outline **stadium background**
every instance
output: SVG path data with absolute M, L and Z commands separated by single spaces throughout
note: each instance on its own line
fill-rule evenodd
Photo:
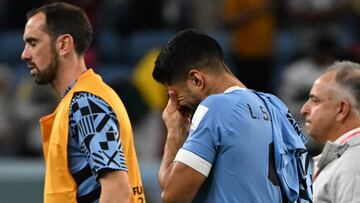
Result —
M 268 82 L 268 90 L 283 99 L 297 119 L 302 123 L 302 119 L 298 112 L 307 95 L 313 81 L 324 69 L 336 59 L 360 61 L 360 0 L 225 0 L 98 0 L 68 0 L 67 2 L 81 6 L 86 10 L 94 28 L 94 40 L 86 56 L 87 65 L 95 69 L 119 94 L 128 110 L 133 124 L 134 134 L 146 195 L 148 202 L 159 202 L 160 192 L 157 182 L 157 172 L 161 157 L 165 134 L 165 130 L 161 120 L 161 112 L 166 102 L 166 96 L 162 87 L 155 83 L 151 77 L 152 66 L 160 48 L 168 41 L 175 32 L 185 28 L 193 28 L 209 34 L 219 42 L 224 50 L 226 61 L 235 72 L 243 72 L 246 67 L 236 67 L 236 53 L 234 49 L 235 44 L 233 40 L 234 30 L 225 25 L 224 18 L 230 10 L 249 14 L 246 22 L 239 25 L 238 29 L 251 30 L 254 22 L 267 18 L 270 27 L 271 47 L 259 47 L 271 50 L 267 57 L 272 61 L 271 74 L 266 75 Z M 54 93 L 50 87 L 37 86 L 33 83 L 25 63 L 19 59 L 24 45 L 22 38 L 23 28 L 26 22 L 25 13 L 33 7 L 52 2 L 52 0 L 0 0 L 0 202 L 42 202 L 44 167 L 41 151 L 41 138 L 37 121 L 39 117 L 54 110 L 59 98 Z M 317 154 L 322 147 L 310 140 L 309 146 L 312 154 Z M 256 75 L 245 75 L 250 80 L 262 84 L 266 83 Z M 226 2 L 239 8 L 223 9 Z M 248 38 L 249 46 L 253 46 L 252 42 L 259 40 Z M 258 12 L 251 8 L 264 8 Z

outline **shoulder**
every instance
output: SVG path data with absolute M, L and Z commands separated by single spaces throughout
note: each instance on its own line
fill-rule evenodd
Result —
M 272 104 L 270 105 L 275 107 L 282 112 L 286 114 L 288 113 L 288 108 L 283 101 L 276 96 L 268 93 L 256 92 L 255 94 L 264 101 L 261 102 Z
M 354 202 L 352 201 L 345 201 L 341 198 L 345 198 L 344 194 L 346 194 L 346 198 L 358 198 L 358 191 L 360 191 L 360 184 L 359 186 L 360 178 L 360 162 L 356 160 L 358 160 L 358 155 L 360 151 L 360 145 L 355 152 L 353 147 L 351 150 L 347 150 L 340 158 L 336 160 L 336 162 L 332 164 L 330 162 L 329 166 L 324 169 L 325 174 L 323 180 L 328 179 L 328 181 L 323 182 L 326 183 L 330 190 L 335 192 L 338 198 L 342 199 L 342 201 L 339 200 L 334 202 Z M 354 201 L 357 202 L 359 201 Z
M 89 92 L 85 91 L 78 91 L 80 92 L 75 92 L 72 97 L 71 101 L 71 105 L 72 104 L 76 102 L 82 101 L 86 101 L 88 99 L 92 99 L 90 100 L 96 99 L 94 100 L 99 99 L 100 99 L 99 97 Z
M 360 162 L 356 160 L 358 160 L 358 155 L 360 152 L 360 145 L 356 146 L 358 147 L 353 147 L 345 151 L 345 153 L 339 158 L 335 161 L 324 168 L 324 171 L 327 171 L 328 175 L 332 174 L 332 175 L 328 177 L 332 177 L 331 180 L 337 182 L 335 183 L 339 183 L 342 182 L 347 183 L 351 182 L 355 180 L 354 177 L 358 177 L 360 174 Z
M 222 121 L 229 121 L 236 117 L 239 119 L 239 115 L 244 115 L 247 110 L 247 104 L 252 103 L 256 100 L 255 95 L 249 90 L 242 91 L 235 91 L 228 93 L 214 94 L 209 96 L 201 102 L 197 108 L 193 117 L 193 123 L 195 127 L 201 120 L 205 120 L 207 122 L 201 122 L 216 127 L 215 123 L 225 123 Z M 234 112 L 240 112 L 235 114 Z
M 113 111 L 109 104 L 103 99 L 96 95 L 85 91 L 81 91 L 79 92 L 75 92 L 71 101 L 70 108 L 70 114 L 75 113 L 78 111 L 84 116 L 85 115 L 97 113 L 112 113 Z
M 100 97 L 92 93 L 85 91 L 74 92 L 72 99 L 71 100 L 71 105 L 72 105 L 77 102 L 93 102 L 97 101 L 98 102 L 106 103 L 106 101 Z
M 356 146 L 351 147 L 345 151 L 345 153 L 340 157 L 339 162 L 338 164 L 340 168 L 339 169 L 342 173 L 359 174 L 360 174 L 360 162 L 355 160 L 358 160 L 359 158 L 360 149 L 360 145 L 356 145 Z
M 252 94 L 250 90 L 238 90 L 240 91 L 235 91 L 227 93 L 214 94 L 209 96 L 201 102 L 202 105 L 211 108 L 221 108 L 222 111 L 226 109 L 230 109 L 234 106 L 242 103 L 246 103 L 247 100 L 251 100 Z

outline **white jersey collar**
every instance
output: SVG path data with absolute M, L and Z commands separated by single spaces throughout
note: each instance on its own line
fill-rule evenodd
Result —
M 229 93 L 236 90 L 246 90 L 246 88 L 241 87 L 237 86 L 234 86 L 230 87 L 223 92 L 225 93 Z

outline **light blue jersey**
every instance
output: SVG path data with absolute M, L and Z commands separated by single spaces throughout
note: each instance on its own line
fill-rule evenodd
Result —
M 111 171 L 119 170 L 123 171 L 127 171 L 125 160 L 120 141 L 119 124 L 116 115 L 110 106 L 102 99 L 92 94 L 84 92 L 75 93 L 70 106 L 69 119 L 69 131 L 68 158 L 70 169 L 73 177 L 77 185 L 77 202 L 99 202 L 101 191 L 101 187 L 98 178 Z
M 201 102 L 194 115 L 192 121 L 190 133 L 187 140 L 176 156 L 175 160 L 183 163 L 193 168 L 207 177 L 196 196 L 194 202 L 205 203 L 212 202 L 216 203 L 223 202 L 240 202 L 244 203 L 251 202 L 282 202 L 282 195 L 279 180 L 275 170 L 274 153 L 271 117 L 263 101 L 255 94 L 250 90 L 237 88 L 235 87 L 222 94 L 211 95 Z

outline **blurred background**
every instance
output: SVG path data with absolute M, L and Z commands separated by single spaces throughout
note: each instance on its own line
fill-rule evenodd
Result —
M 360 63 L 360 0 L 169 0 L 68 0 L 67 2 L 83 7 L 87 13 L 94 27 L 94 40 L 86 55 L 86 64 L 104 77 L 102 78 L 117 91 L 127 108 L 134 130 L 134 137 L 142 174 L 147 202 L 160 202 L 160 191 L 157 182 L 157 175 L 165 139 L 165 130 L 161 120 L 161 113 L 167 101 L 166 95 L 161 86 L 155 83 L 151 76 L 153 65 L 160 48 L 178 31 L 187 28 L 193 28 L 206 33 L 215 38 L 224 50 L 226 62 L 238 77 L 250 88 L 275 94 L 285 102 L 296 119 L 303 125 L 303 119 L 299 112 L 306 99 L 313 82 L 326 68 L 336 60 L 351 60 Z M 0 0 L 0 202 L 42 202 L 44 167 L 38 118 L 54 110 L 59 100 L 50 86 L 38 86 L 34 84 L 25 63 L 19 60 L 24 44 L 22 39 L 23 29 L 26 22 L 26 12 L 34 7 L 53 2 L 52 0 Z M 310 138 L 308 146 L 312 155 L 318 154 L 322 148 Z

